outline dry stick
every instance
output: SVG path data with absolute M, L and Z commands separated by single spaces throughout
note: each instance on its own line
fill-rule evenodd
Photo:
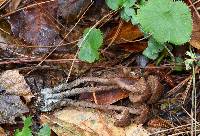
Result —
M 187 125 L 183 125 L 172 128 L 167 129 L 155 132 L 150 134 L 150 135 L 154 135 L 162 133 L 163 134 L 165 132 L 171 131 L 176 129 L 178 129 L 176 130 L 181 129 L 185 127 L 187 128 L 191 126 L 191 124 L 185 124 Z
M 195 11 L 199 19 L 200 19 L 200 15 L 198 11 L 194 5 L 191 0 L 188 0 L 188 1 Z
M 9 3 L 10 3 L 11 0 L 4 0 L 0 5 L 0 10 L 1 10 Z
M 184 80 L 178 84 L 178 85 L 173 88 L 168 92 L 167 93 L 166 97 L 172 96 L 173 94 L 177 94 L 177 93 L 181 87 L 183 87 L 190 79 L 191 81 L 192 76 L 191 75 L 189 76 Z M 199 73 L 200 69 L 199 70 L 196 66 L 195 73 L 195 74 Z
M 39 62 L 43 59 L 39 58 L 33 59 L 30 60 L 26 59 L 21 58 L 23 59 L 15 60 L 9 60 L 0 62 L 0 65 L 17 64 L 28 63 Z M 57 59 L 55 60 L 51 59 L 47 59 L 43 62 L 56 63 L 64 63 L 69 62 L 74 60 L 72 59 Z M 76 60 L 76 62 L 79 62 L 79 60 Z
M 71 89 L 83 83 L 88 82 L 99 82 L 107 84 L 110 83 L 109 79 L 100 78 L 92 77 L 82 77 L 84 78 L 80 78 L 73 81 L 69 83 L 66 82 L 57 86 L 53 88 L 52 87 L 52 91 L 57 92 L 61 92 L 62 90 L 66 90 Z
M 183 131 L 185 132 L 174 133 L 176 134 L 168 135 L 169 136 L 179 136 L 185 134 L 189 134 L 191 132 L 189 131 Z M 200 130 L 196 130 L 196 132 L 200 132 Z M 196 134 L 195 136 L 197 136 Z
M 74 29 L 78 24 L 83 16 L 84 15 L 85 15 L 86 12 L 90 7 L 93 3 L 91 3 L 83 14 L 75 24 L 65 36 L 61 42 L 59 42 L 59 44 L 45 57 L 44 58 L 37 66 L 40 66 L 44 61 L 46 59 L 56 50 L 59 46 L 63 44 L 64 41 L 68 36 Z M 34 68 L 33 70 L 30 71 L 26 74 L 32 73 L 30 72 L 34 71 Z M 74 63 L 76 58 L 73 60 L 73 64 Z
M 198 0 L 194 2 L 193 5 L 195 5 L 199 3 L 200 1 L 200 0 Z M 191 6 L 190 4 L 189 8 Z
M 112 38 L 111 42 L 110 42 L 106 48 L 102 50 L 104 51 L 101 52 L 105 52 L 113 43 L 117 37 L 120 31 L 123 24 L 123 21 L 121 19 L 120 22 L 116 32 Z
M 195 120 L 187 111 L 184 107 L 181 107 L 185 112 L 196 124 L 200 126 L 200 123 Z
M 51 90 L 52 96 L 48 99 L 60 99 L 62 100 L 64 98 L 75 95 L 79 94 L 84 93 L 94 92 L 95 89 L 95 92 L 104 91 L 109 91 L 114 89 L 118 89 L 120 87 L 114 86 L 101 86 L 97 87 L 88 87 L 76 88 L 69 90 L 64 91 L 66 92 L 56 93 L 52 91 Z
M 53 48 L 55 46 L 33 46 L 35 45 L 31 46 L 27 45 L 29 46 L 23 45 L 19 45 L 16 47 L 20 47 L 31 48 Z M 68 45 L 77 43 L 79 41 L 77 40 L 70 42 L 60 45 L 59 46 L 59 47 Z M 4 44 L 6 44 L 5 42 Z
M 134 82 L 132 84 L 126 83 L 129 81 L 131 81 L 124 78 L 112 78 L 108 79 L 104 78 L 92 77 L 84 77 L 73 81 L 70 83 L 66 83 L 66 82 L 57 86 L 57 87 L 52 88 L 53 91 L 57 92 L 61 92 L 63 90 L 69 90 L 81 84 L 81 83 L 90 82 L 94 82 L 106 84 L 116 85 L 121 88 L 126 90 L 132 92 L 133 89 L 134 91 L 134 93 L 140 93 L 140 90 L 135 89 Z
M 11 33 L 6 31 L 2 28 L 0 28 L 0 32 L 1 31 L 9 35 L 11 35 Z
M 124 41 L 133 43 L 141 41 L 147 39 L 152 36 L 150 33 L 149 35 L 140 39 L 135 40 L 131 41 L 123 38 L 121 39 L 124 40 Z
M 182 97 L 183 103 L 184 104 L 188 95 L 188 93 L 192 84 L 192 80 L 193 81 L 191 77 L 190 80 L 189 80 L 186 88 L 184 93 L 183 94 L 183 99 Z
M 16 10 L 10 12 L 4 15 L 0 16 L 0 20 L 15 13 L 26 9 L 32 8 L 36 6 L 48 3 L 56 1 L 54 0 L 50 0 L 48 1 L 42 2 L 34 4 L 29 5 L 25 7 L 20 8 Z
M 177 93 L 180 89 L 182 87 L 190 80 L 192 76 L 187 77 L 185 80 L 184 80 L 179 83 L 178 85 L 173 88 L 168 92 L 167 93 L 166 97 L 173 96 L 171 95 L 177 94 Z
M 130 113 L 138 115 L 140 114 L 140 110 L 139 109 L 131 108 L 123 106 L 107 105 L 100 105 L 89 102 L 81 101 L 77 101 L 69 99 L 64 99 L 61 104 L 63 106 L 65 106 L 69 104 L 70 105 L 77 107 L 91 108 L 103 110 L 110 110 L 121 111 L 121 112 L 127 109 L 127 111 L 128 109 Z

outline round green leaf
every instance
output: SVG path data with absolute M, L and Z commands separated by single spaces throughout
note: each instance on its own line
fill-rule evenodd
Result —
M 100 47 L 102 46 L 103 42 L 103 36 L 100 30 L 95 28 L 91 29 L 92 28 L 89 28 L 85 29 L 83 36 L 84 36 L 83 38 L 79 40 L 78 45 L 78 46 L 80 49 L 78 56 L 79 59 L 83 61 L 86 61 L 90 63 L 94 62 L 94 61 L 99 59 L 99 55 L 100 53 L 98 52 Z
M 160 52 L 164 49 L 164 45 L 159 43 L 154 40 L 156 39 L 150 38 L 148 42 L 148 47 L 143 51 L 143 55 L 144 55 L 149 58 L 153 60 L 154 60 L 158 57 Z
M 106 0 L 106 3 L 109 8 L 113 10 L 117 10 L 123 5 L 124 1 L 125 0 Z
M 127 8 L 131 7 L 135 4 L 136 0 L 124 0 L 123 7 Z
M 176 45 L 179 45 L 188 42 L 190 38 L 192 31 L 192 20 L 190 11 L 186 4 L 180 1 L 173 2 L 172 0 L 149 0 L 146 4 L 141 7 L 138 12 L 138 19 L 141 26 L 144 31 L 144 32 L 152 34 L 153 38 L 159 42 L 162 43 L 166 42 L 170 42 Z

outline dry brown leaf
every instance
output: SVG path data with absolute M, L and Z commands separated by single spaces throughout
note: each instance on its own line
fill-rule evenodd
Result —
M 23 96 L 25 98 L 26 102 L 30 102 L 32 97 L 34 97 L 32 93 L 31 92 L 30 88 L 26 82 L 24 78 L 25 77 L 21 75 L 18 70 L 8 70 L 4 72 L 3 72 L 0 77 L 0 85 L 6 90 L 6 94 L 10 94 L 14 95 Z
M 128 97 L 129 93 L 122 90 L 110 90 L 112 91 L 108 91 L 97 93 L 99 92 L 95 93 L 96 97 L 96 100 L 98 104 L 112 104 L 118 101 L 127 97 Z M 84 93 L 86 94 L 81 94 L 80 97 L 80 99 L 85 100 L 87 100 L 94 101 L 94 97 L 93 97 L 92 93 Z
M 48 115 L 43 115 L 42 114 L 41 119 L 43 123 L 48 123 L 54 132 L 58 134 L 58 136 L 65 134 L 68 136 L 72 136 L 74 134 L 84 136 L 91 136 L 96 135 L 105 136 L 112 134 L 112 136 L 148 136 L 149 134 L 143 127 L 139 125 L 133 124 L 125 128 L 122 128 L 114 126 L 114 119 L 109 116 L 110 115 L 105 114 L 101 114 L 102 117 L 99 117 L 99 113 L 94 110 L 82 109 L 76 109 L 68 107 L 67 109 L 63 109 L 62 111 L 55 112 L 52 116 Z M 103 118 L 105 119 L 103 124 L 101 120 Z M 68 135 L 70 131 L 71 135 Z M 104 128 L 106 127 L 107 129 Z M 109 134 L 108 133 L 109 130 Z
M 126 51 L 136 53 L 143 51 L 145 48 L 146 50 L 147 44 L 147 42 L 143 41 L 139 41 L 141 42 L 134 42 L 119 44 L 118 46 Z
M 190 42 L 190 44 L 194 47 L 198 49 L 200 49 L 200 18 L 195 14 L 197 13 L 193 12 L 193 29 L 192 36 Z
M 117 44 L 126 43 L 129 41 L 132 41 L 143 36 L 143 34 L 139 29 L 137 26 L 134 26 L 130 23 L 126 23 L 124 22 L 122 26 L 120 28 L 119 33 L 118 33 L 116 38 L 113 43 L 113 44 Z M 116 34 L 116 33 L 118 30 L 118 26 L 114 28 L 107 34 L 107 35 L 105 39 L 105 44 L 109 44 L 112 40 L 112 39 Z
M 48 2 L 46 2 L 47 3 L 41 5 L 37 5 L 31 8 L 25 9 L 10 16 L 9 20 L 8 20 L 11 26 L 11 29 L 14 35 L 22 39 L 26 42 L 32 44 L 36 46 L 49 46 L 57 44 L 61 39 L 59 35 L 58 26 L 55 20 L 57 16 L 57 12 L 58 6 L 57 0 L 54 1 Z M 36 48 L 35 50 L 41 53 L 48 50 L 48 48 Z M 46 1 L 41 0 L 37 0 L 34 2 L 38 2 L 35 4 L 42 2 L 44 3 Z
M 73 22 L 79 17 L 80 17 L 89 5 L 91 2 L 91 0 L 58 0 L 59 5 L 58 12 L 58 16 L 63 18 L 66 22 L 66 24 L 72 23 Z

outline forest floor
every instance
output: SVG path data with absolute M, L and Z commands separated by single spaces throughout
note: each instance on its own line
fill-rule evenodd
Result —
M 153 34 L 147 35 L 144 33 L 140 24 L 133 25 L 133 15 L 124 17 L 122 7 L 117 10 L 111 10 L 116 3 L 123 0 L 77 0 L 0 0 L 0 112 L 0 136 L 8 135 L 23 136 L 39 135 L 40 136 L 91 136 L 95 135 L 106 136 L 126 136 L 171 135 L 175 136 L 184 135 L 191 135 L 196 136 L 200 135 L 200 81 L 199 77 L 200 33 L 200 0 L 193 1 L 189 0 L 184 0 L 183 3 L 186 3 L 192 18 L 192 28 L 190 40 L 179 46 L 166 42 L 162 49 L 157 46 L 150 51 L 148 55 L 143 52 L 150 48 L 152 37 L 156 39 Z M 146 2 L 145 0 L 137 0 L 135 5 L 127 6 L 136 6 L 135 10 L 139 10 L 137 3 Z M 80 47 L 85 44 L 88 48 Z M 128 0 L 129 4 L 134 1 Z M 124 21 L 123 17 L 129 19 Z M 164 0 L 157 0 L 163 3 Z M 146 4 L 151 1 L 156 0 L 149 0 Z

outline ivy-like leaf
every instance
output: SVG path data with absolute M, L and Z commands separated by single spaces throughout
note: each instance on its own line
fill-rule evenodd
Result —
M 123 7 L 125 7 L 129 8 L 133 6 L 135 4 L 136 0 L 124 0 Z
M 103 40 L 103 36 L 100 30 L 95 28 L 92 29 L 88 28 L 84 31 L 83 37 L 84 35 L 83 39 L 80 40 L 78 44 L 78 45 L 80 49 L 78 56 L 80 60 L 89 62 L 90 63 L 94 62 L 94 61 L 99 59 L 99 55 L 100 53 L 98 51 L 101 46 L 102 46 Z
M 195 59 L 196 61 L 196 57 L 197 57 L 195 53 L 187 51 L 186 54 L 186 55 L 190 57 L 190 59 L 187 59 L 183 62 L 185 62 L 186 70 L 190 70 L 194 64 Z
M 134 25 L 138 24 L 138 21 L 136 13 L 134 9 L 129 7 L 125 7 L 121 12 L 120 15 L 122 19 L 123 19 L 127 22 L 131 20 L 131 23 Z
M 51 132 L 51 130 L 48 125 L 44 124 L 46 125 L 42 125 L 44 126 L 39 130 L 38 136 L 50 136 Z
M 106 3 L 109 8 L 113 10 L 117 10 L 123 5 L 124 1 L 125 0 L 106 0 Z
M 143 51 L 143 55 L 144 55 L 149 58 L 155 60 L 158 56 L 160 52 L 164 49 L 164 45 L 157 42 L 152 38 L 150 38 L 148 42 L 148 47 Z
M 184 44 L 184 43 L 189 41 L 192 31 L 192 20 L 190 11 L 186 4 L 180 1 L 176 1 L 174 2 L 171 0 L 150 0 L 138 10 L 138 19 L 144 32 L 152 34 L 153 38 L 159 42 L 162 43 L 166 42 L 170 42 L 176 45 Z
M 123 9 L 120 13 L 120 17 L 126 21 L 127 22 L 131 20 L 132 16 L 132 14 L 136 13 L 134 12 L 136 11 L 132 8 L 127 7 Z
M 32 124 L 32 117 L 28 117 L 24 119 L 24 126 L 21 131 L 18 129 L 16 130 L 15 135 L 16 136 L 32 136 L 32 133 L 30 132 L 32 132 L 30 128 L 30 127 Z

